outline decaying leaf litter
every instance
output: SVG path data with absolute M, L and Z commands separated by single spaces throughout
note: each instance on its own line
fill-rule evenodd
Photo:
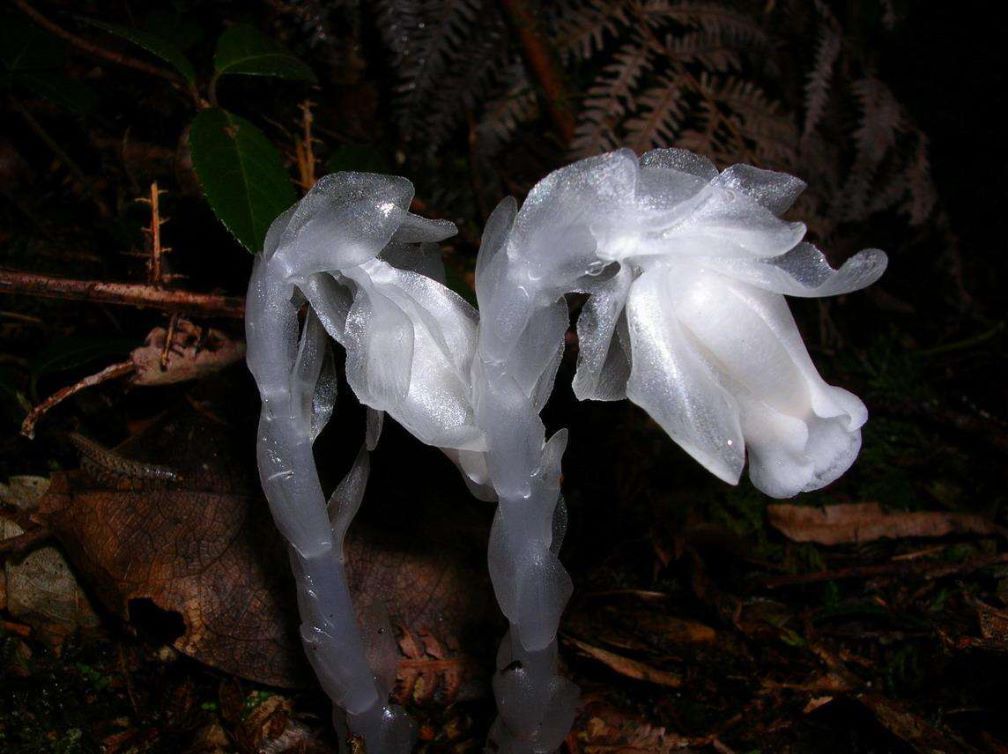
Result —
M 587 692 L 568 751 L 738 751 L 997 750 L 1006 737 L 996 700 L 1003 696 L 1005 584 L 1002 419 L 989 385 L 1003 331 L 978 305 L 951 313 L 954 286 L 939 285 L 944 302 L 932 316 L 935 272 L 926 262 L 922 271 L 907 270 L 872 303 L 843 302 L 842 331 L 827 310 L 798 310 L 807 334 L 816 332 L 831 372 L 865 396 L 874 414 L 854 476 L 795 509 L 772 511 L 752 489 L 726 490 L 693 474 L 655 428 L 626 406 L 573 407 L 562 389 L 547 408 L 547 424 L 574 426 L 564 485 L 573 518 L 564 556 L 581 595 L 566 616 L 560 641 L 569 672 Z M 43 276 L 3 278 L 56 296 L 53 304 L 5 296 L 2 326 L 14 360 L 0 363 L 12 437 L 2 443 L 4 481 L 13 489 L 26 474 L 53 489 L 42 514 L 4 508 L 5 532 L 53 533 L 70 566 L 54 559 L 7 579 L 4 619 L 4 744 L 43 739 L 57 748 L 243 750 L 331 747 L 324 707 L 311 691 L 259 685 L 287 675 L 283 636 L 236 645 L 243 628 L 279 625 L 278 568 L 192 568 L 230 536 L 229 562 L 242 564 L 263 536 L 241 414 L 256 407 L 239 364 L 240 330 L 230 323 L 247 274 L 247 261 L 204 208 L 181 135 L 196 111 L 182 81 L 168 101 L 135 69 L 88 69 L 89 52 L 73 46 L 64 76 L 111 84 L 103 106 L 126 112 L 145 103 L 156 116 L 124 132 L 101 122 L 87 125 L 109 171 L 102 173 L 73 138 L 63 152 L 80 172 L 49 151 L 26 121 L 4 146 L 17 182 L 17 165 L 50 165 L 32 176 L 37 194 L 18 193 L 14 220 L 6 231 L 3 264 Z M 269 137 L 304 184 L 331 158 L 394 170 L 396 155 L 376 104 L 389 95 L 373 59 L 383 52 L 348 45 L 361 26 L 336 24 L 336 47 L 312 47 L 287 10 L 258 20 L 320 71 L 334 65 L 336 87 L 310 93 L 315 130 L 304 137 L 303 91 L 278 93 L 263 119 L 240 104 L 264 96 L 237 79 L 220 78 L 217 97 Z M 440 573 L 455 574 L 443 592 L 473 606 L 489 596 L 478 576 L 486 525 L 439 458 L 392 434 L 396 443 L 378 453 L 386 478 L 365 503 L 379 523 L 429 524 L 431 533 L 383 547 L 360 531 L 379 589 L 417 598 Z M 423 706 L 420 745 L 426 751 L 473 751 L 491 715 L 484 689 L 467 687 L 465 678 L 483 678 L 498 628 L 488 607 L 489 628 L 438 630 L 429 623 L 462 611 L 447 598 L 418 602 L 414 621 L 398 627 L 402 693 Z M 551 166 L 520 125 L 527 116 L 550 132 L 549 114 L 528 111 L 503 138 L 519 137 L 503 158 L 488 159 L 481 141 L 467 140 L 475 197 L 500 180 L 517 193 Z M 136 361 L 129 353 L 145 353 L 144 372 L 124 369 L 41 418 L 35 444 L 14 438 L 26 406 L 111 366 Z M 188 547 L 135 537 L 119 545 L 104 529 L 168 510 L 175 534 L 198 528 Z M 467 212 L 445 187 L 460 183 L 454 167 L 425 170 L 424 209 L 458 219 Z M 162 430 L 175 421 L 220 431 L 237 447 L 233 454 L 197 454 Z M 833 52 L 839 15 L 815 38 L 817 66 L 857 79 L 858 56 Z M 897 226 L 890 250 L 934 260 L 953 278 L 976 271 L 948 266 L 947 243 L 908 238 Z M 472 542 L 476 566 L 461 568 L 432 537 L 446 521 L 477 533 L 447 539 Z M 76 128 L 44 96 L 15 90 L 37 124 L 63 134 Z M 328 439 L 335 482 L 358 440 L 350 417 Z M 463 290 L 475 249 L 471 228 L 448 253 L 448 268 Z M 821 231 L 854 249 L 868 230 L 843 225 L 852 210 L 835 207 Z M 161 191 L 164 276 L 156 276 L 149 200 L 155 179 Z M 38 573 L 60 594 L 58 615 L 27 609 Z M 93 349 L 34 359 L 40 345 L 82 335 L 98 336 Z M 199 380 L 142 390 L 143 373 L 163 384 L 166 353 Z M 39 10 L 97 45 L 127 51 L 59 12 L 59 3 Z M 135 239 L 94 226 L 93 214 L 117 213 Z M 606 129 L 645 127 L 654 98 L 631 103 L 635 118 Z M 864 108 L 883 118 L 886 93 L 859 85 Z M 239 602 L 253 617 L 227 626 L 236 592 L 261 596 Z M 718 125 L 713 137 L 719 150 L 746 136 Z M 85 698 L 87 708 L 71 714 L 44 699 Z M 837 337 L 854 344 L 855 357 L 828 359 Z M 622 19 L 615 31 L 630 43 L 652 45 Z M 896 186 L 914 160 L 884 166 Z M 936 218 L 920 236 L 942 237 L 948 231 Z M 94 444 L 89 459 L 69 438 L 74 433 Z M 73 199 L 62 217 L 47 212 L 59 197 Z M 99 281 L 106 287 L 52 285 L 72 273 L 71 282 Z M 560 380 L 569 382 L 575 341 L 571 341 Z M 737 100 L 754 124 L 758 101 Z M 221 359 L 205 334 L 220 332 Z M 135 314 L 121 300 L 156 307 Z M 203 526 L 197 507 L 222 525 Z M 386 581 L 395 573 L 413 574 L 413 581 Z M 588 12 L 570 28 L 590 29 Z M 704 24 L 727 24 L 733 10 Z

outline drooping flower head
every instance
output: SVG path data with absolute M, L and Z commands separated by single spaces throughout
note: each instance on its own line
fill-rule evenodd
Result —
M 719 173 L 709 160 L 681 149 L 651 151 L 639 159 L 626 149 L 575 163 L 552 173 L 535 186 L 499 243 L 517 277 L 546 298 L 575 289 L 590 293 L 578 324 L 580 351 L 574 389 L 580 399 L 615 400 L 627 397 L 645 409 L 681 447 L 718 477 L 737 484 L 748 453 L 750 477 L 758 488 L 775 497 L 786 497 L 827 485 L 850 467 L 860 447 L 860 428 L 868 418 L 864 405 L 851 393 L 825 383 L 814 369 L 783 296 L 818 297 L 850 292 L 874 283 L 886 268 L 886 256 L 879 250 L 863 250 L 835 271 L 816 248 L 803 241 L 805 225 L 780 219 L 805 185 L 797 178 L 740 164 Z

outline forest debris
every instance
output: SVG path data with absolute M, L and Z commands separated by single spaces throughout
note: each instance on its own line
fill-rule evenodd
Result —
M 664 650 L 670 647 L 708 645 L 713 644 L 717 637 L 715 630 L 706 624 L 672 615 L 667 605 L 657 604 L 655 593 L 638 593 L 627 591 L 620 593 L 590 595 L 564 620 L 564 632 L 623 650 L 647 652 L 656 648 Z M 616 604 L 598 605 L 602 600 Z M 663 601 L 667 601 L 667 595 L 661 595 Z
M 0 293 L 67 300 L 87 301 L 171 311 L 185 311 L 209 316 L 242 319 L 244 315 L 244 298 L 217 294 L 165 289 L 145 284 L 108 282 L 97 280 L 81 280 L 49 276 L 0 268 Z
M 48 644 L 58 647 L 66 636 L 79 629 L 90 629 L 99 625 L 99 619 L 62 553 L 54 545 L 35 549 L 21 558 L 8 557 L 3 564 L 6 586 L 6 609 L 11 616 L 34 629 L 36 636 Z M 49 480 L 43 477 L 22 477 L 12 477 L 6 485 L 0 485 L 0 502 L 22 510 L 33 509 L 49 487 Z M 6 541 L 23 533 L 23 528 L 10 518 L 0 517 L 0 538 Z
M 402 655 L 392 696 L 397 703 L 428 704 L 435 701 L 448 705 L 457 698 L 465 677 L 479 672 L 478 668 L 468 667 L 472 665 L 472 659 L 459 654 L 456 642 L 449 638 L 453 646 L 450 650 L 428 630 L 410 631 L 407 627 L 400 626 L 399 648 Z
M 937 752 L 944 754 L 966 754 L 975 750 L 951 734 L 932 725 L 897 702 L 877 694 L 862 693 L 853 697 L 871 712 L 883 727 L 922 754 Z
M 60 403 L 78 392 L 110 380 L 128 376 L 132 384 L 143 386 L 158 386 L 203 378 L 240 360 L 245 352 L 244 342 L 232 339 L 222 332 L 213 328 L 199 326 L 186 319 L 173 316 L 169 328 L 156 327 L 148 335 L 143 346 L 133 350 L 128 360 L 105 368 L 55 392 L 32 409 L 23 420 L 21 433 L 30 439 L 34 437 L 35 426 L 42 417 Z
M 704 644 L 709 645 L 715 643 L 716 633 L 714 629 L 700 622 L 681 618 L 671 615 L 652 612 L 637 611 L 628 616 L 635 628 L 651 637 L 669 644 L 680 644 L 691 645 Z
M 800 574 L 788 574 L 766 578 L 763 583 L 767 589 L 851 579 L 862 579 L 906 576 L 932 580 L 967 573 L 1008 563 L 1008 552 L 988 555 L 983 555 L 960 562 L 910 560 L 893 560 L 889 562 L 859 566 L 853 566 Z
M 877 503 L 867 502 L 816 507 L 788 504 L 774 504 L 767 507 L 769 521 L 772 526 L 793 541 L 831 545 L 869 542 L 884 538 L 942 537 L 951 534 L 967 534 L 1007 536 L 1008 532 L 985 517 L 974 514 L 931 511 L 911 512 L 888 512 Z
M 133 384 L 145 386 L 163 385 L 202 378 L 242 359 L 245 352 L 244 342 L 233 339 L 215 328 L 200 326 L 184 318 L 178 318 L 175 324 L 173 336 L 168 343 L 168 329 L 159 327 L 154 328 L 148 335 L 143 346 L 136 349 L 130 354 L 130 362 L 134 365 L 135 373 L 131 380 Z M 164 353 L 168 354 L 166 363 L 161 362 Z
M 685 737 L 653 724 L 641 717 L 629 714 L 603 701 L 593 700 L 587 703 L 576 721 L 573 729 L 567 740 L 568 748 L 573 754 L 667 754 L 712 746 L 717 740 L 716 736 Z
M 669 688 L 678 688 L 682 686 L 682 678 L 677 674 L 657 668 L 640 661 L 625 657 L 577 639 L 569 638 L 569 642 L 584 654 L 596 660 L 620 675 L 634 679 L 644 681 Z
M 132 372 L 134 367 L 128 361 L 111 365 L 95 373 L 87 376 L 69 386 L 59 389 L 36 406 L 27 414 L 21 425 L 21 435 L 33 440 L 37 422 L 49 411 L 57 405 L 73 395 L 83 390 L 113 379 L 119 378 Z
M 274 528 L 240 438 L 232 426 L 209 420 L 188 403 L 183 403 L 113 452 L 137 466 L 169 458 L 180 479 L 169 485 L 142 475 L 134 478 L 105 475 L 98 479 L 83 472 L 57 472 L 37 514 L 54 532 L 89 585 L 108 608 L 126 620 L 153 625 L 161 639 L 183 653 L 222 670 L 264 684 L 291 687 L 307 682 L 285 549 Z M 452 694 L 429 697 L 439 702 L 474 696 L 482 687 L 471 679 L 485 675 L 474 667 L 472 645 L 459 645 L 457 637 L 490 636 L 478 626 L 490 614 L 490 587 L 480 581 L 484 573 L 463 557 L 480 558 L 481 538 L 414 528 L 400 541 L 361 524 L 352 533 L 347 546 L 352 589 L 357 593 L 382 594 L 394 608 L 392 622 L 416 635 L 431 634 L 424 626 L 438 626 L 439 638 L 425 641 L 425 650 L 399 667 L 400 679 L 423 677 Z M 468 595 L 487 593 L 486 603 L 473 606 Z M 459 543 L 473 542 L 472 553 Z
M 981 636 L 985 640 L 997 643 L 1008 648 L 1008 611 L 1002 610 L 985 603 L 975 598 L 974 603 L 976 607 Z

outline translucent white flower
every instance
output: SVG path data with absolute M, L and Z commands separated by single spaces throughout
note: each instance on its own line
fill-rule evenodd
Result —
M 358 173 L 338 173 L 321 178 L 305 197 L 272 223 L 253 276 L 249 300 L 268 299 L 277 303 L 252 309 L 247 324 L 250 366 L 264 387 L 264 399 L 288 388 L 287 366 L 297 346 L 297 323 L 288 302 L 306 299 L 327 333 L 346 349 L 346 379 L 360 401 L 376 412 L 387 412 L 422 442 L 441 448 L 461 467 L 467 480 L 485 497 L 478 484 L 486 479 L 478 467 L 484 445 L 482 434 L 475 425 L 468 378 L 475 349 L 478 317 L 474 308 L 445 285 L 444 269 L 436 243 L 457 232 L 452 222 L 426 219 L 408 212 L 414 188 L 406 178 Z M 316 413 L 330 414 L 336 392 L 320 389 L 315 394 Z
M 638 159 L 626 149 L 564 167 L 536 186 L 514 221 L 506 252 L 523 266 L 529 279 L 556 278 L 547 295 L 576 288 L 590 293 L 578 324 L 580 352 L 574 389 L 580 399 L 615 400 L 627 397 L 643 407 L 675 441 L 715 475 L 737 484 L 748 452 L 752 483 L 768 494 L 783 498 L 824 486 L 844 472 L 856 457 L 867 409 L 853 394 L 825 383 L 815 370 L 782 295 L 814 297 L 847 293 L 873 283 L 885 270 L 886 256 L 879 250 L 865 250 L 834 271 L 816 248 L 802 241 L 806 226 L 779 218 L 805 186 L 800 179 L 739 164 L 719 173 L 709 160 L 682 150 L 656 150 Z

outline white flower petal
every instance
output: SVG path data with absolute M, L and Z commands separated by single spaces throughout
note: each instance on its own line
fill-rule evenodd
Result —
M 739 409 L 735 399 L 718 384 L 717 376 L 699 354 L 678 323 L 670 299 L 673 284 L 668 269 L 657 269 L 645 273 L 631 288 L 627 310 L 627 317 L 632 348 L 632 370 L 627 385 L 627 396 L 647 411 L 678 444 L 715 475 L 729 483 L 737 483 L 744 461 L 744 444 L 738 416 Z
M 742 284 L 714 273 L 676 271 L 677 295 L 673 306 L 677 317 L 684 327 L 702 346 L 718 370 L 733 383 L 743 386 L 748 392 L 782 412 L 794 416 L 803 416 L 811 410 L 811 395 L 804 374 L 796 367 L 794 351 L 787 344 L 802 341 L 783 297 Z
M 406 216 L 413 193 L 412 183 L 405 178 L 362 173 L 337 173 L 322 177 L 295 207 L 286 227 L 280 235 L 274 256 L 290 277 L 302 277 L 315 272 L 333 272 L 357 265 L 377 255 L 387 244 Z
M 367 275 L 369 282 L 394 301 L 416 322 L 422 323 L 438 346 L 446 359 L 460 375 L 467 374 L 475 351 L 479 313 L 458 294 L 429 277 L 414 271 L 398 269 L 380 260 L 370 261 L 359 269 Z M 359 277 L 355 271 L 351 276 L 355 281 Z
M 353 304 L 346 319 L 344 342 L 347 354 L 346 363 L 347 381 L 361 402 L 377 410 L 393 411 L 405 398 L 410 388 L 414 356 L 414 324 L 397 305 L 373 287 L 359 287 Z
M 334 276 L 327 273 L 315 273 L 300 283 L 300 290 L 308 301 L 329 335 L 341 345 L 345 345 L 346 318 L 353 303 L 353 296 L 348 283 L 342 285 Z
M 778 498 L 792 497 L 801 492 L 817 490 L 832 482 L 848 469 L 857 456 L 861 442 L 860 429 L 849 430 L 843 417 L 823 418 L 810 414 L 803 418 L 785 415 L 754 399 L 744 397 L 739 400 L 742 407 L 742 425 L 748 447 L 750 479 L 756 487 L 766 494 Z
M 487 219 L 482 236 L 475 272 L 477 296 L 481 302 L 489 301 L 490 293 L 497 288 L 497 277 L 504 269 L 503 259 L 498 259 L 497 255 L 505 246 L 518 211 L 516 199 L 510 196 L 502 200 Z
M 598 267 L 597 246 L 606 243 L 611 232 L 624 232 L 618 227 L 622 212 L 632 209 L 638 170 L 637 158 L 629 149 L 617 151 L 579 161 L 551 173 L 534 186 L 518 213 L 508 243 L 508 253 L 513 265 L 519 266 L 536 286 L 551 299 L 566 292 L 575 279 Z
M 440 242 L 456 234 L 458 229 L 452 221 L 440 219 L 430 219 L 407 212 L 400 225 L 392 236 L 392 243 Z
M 710 181 L 718 176 L 718 171 L 714 163 L 704 156 L 679 148 L 669 148 L 652 150 L 643 154 L 640 159 L 640 167 L 657 167 L 682 172 Z
M 482 449 L 482 434 L 476 429 L 468 386 L 469 373 L 476 345 L 476 311 L 458 295 L 424 275 L 396 268 L 377 258 L 346 273 L 358 285 L 358 299 L 365 297 L 382 302 L 396 312 L 396 323 L 408 322 L 411 339 L 409 352 L 391 353 L 398 345 L 381 344 L 385 358 L 397 365 L 388 369 L 396 379 L 394 392 L 385 388 L 381 394 L 358 395 L 363 402 L 377 409 L 384 410 L 423 442 L 439 447 Z M 371 331 L 380 333 L 375 338 L 396 343 L 401 339 L 397 329 L 385 335 L 377 322 L 369 326 Z M 346 326 L 349 336 L 354 313 L 352 309 Z M 351 348 L 348 344 L 348 379 L 351 372 Z M 374 350 L 378 347 L 371 341 L 368 346 Z M 375 358 L 373 353 L 368 359 L 369 366 Z M 399 380 L 404 377 L 408 380 L 404 386 Z
M 613 277 L 595 284 L 588 289 L 590 294 L 582 309 L 577 325 L 579 348 L 577 368 L 573 382 L 573 390 L 578 400 L 619 400 L 626 397 L 626 384 L 630 371 L 629 355 L 626 351 L 617 331 L 618 324 L 622 322 L 623 335 L 627 336 L 625 320 L 622 316 L 634 274 L 626 267 L 621 267 Z
M 271 223 L 264 240 L 263 250 L 259 256 L 264 259 L 269 259 L 276 251 L 283 235 L 287 229 L 294 214 L 298 207 L 298 203 L 296 203 L 275 218 Z
M 758 488 L 775 497 L 789 497 L 805 490 L 817 489 L 833 480 L 851 465 L 860 446 L 860 428 L 867 416 L 863 404 L 849 392 L 826 384 L 815 369 L 783 297 L 710 273 L 697 273 L 690 279 L 686 274 L 683 294 L 676 306 L 677 316 L 726 380 L 725 385 L 734 392 L 741 408 L 741 427 L 749 453 L 750 477 Z
M 717 177 L 715 183 L 725 188 L 743 193 L 776 215 L 780 215 L 788 209 L 807 185 L 804 181 L 787 173 L 771 171 L 744 164 L 736 164 L 728 168 Z
M 551 394 L 564 347 L 565 334 L 569 326 L 569 313 L 565 299 L 560 299 L 552 305 L 541 310 L 536 318 L 529 322 L 512 355 L 515 367 L 511 374 L 528 396 L 535 411 L 541 410 Z
M 806 226 L 799 222 L 784 222 L 770 211 L 745 195 L 716 185 L 710 185 L 701 193 L 702 199 L 687 217 L 666 229 L 661 236 L 667 254 L 701 255 L 710 257 L 735 256 L 776 257 L 792 249 L 805 236 Z
M 728 275 L 768 291 L 796 297 L 822 297 L 849 293 L 871 285 L 881 277 L 887 267 L 887 258 L 884 252 L 876 249 L 866 249 L 849 258 L 839 269 L 833 269 L 821 252 L 809 243 L 802 243 L 782 256 L 770 259 L 727 258 L 710 260 L 711 266 Z

